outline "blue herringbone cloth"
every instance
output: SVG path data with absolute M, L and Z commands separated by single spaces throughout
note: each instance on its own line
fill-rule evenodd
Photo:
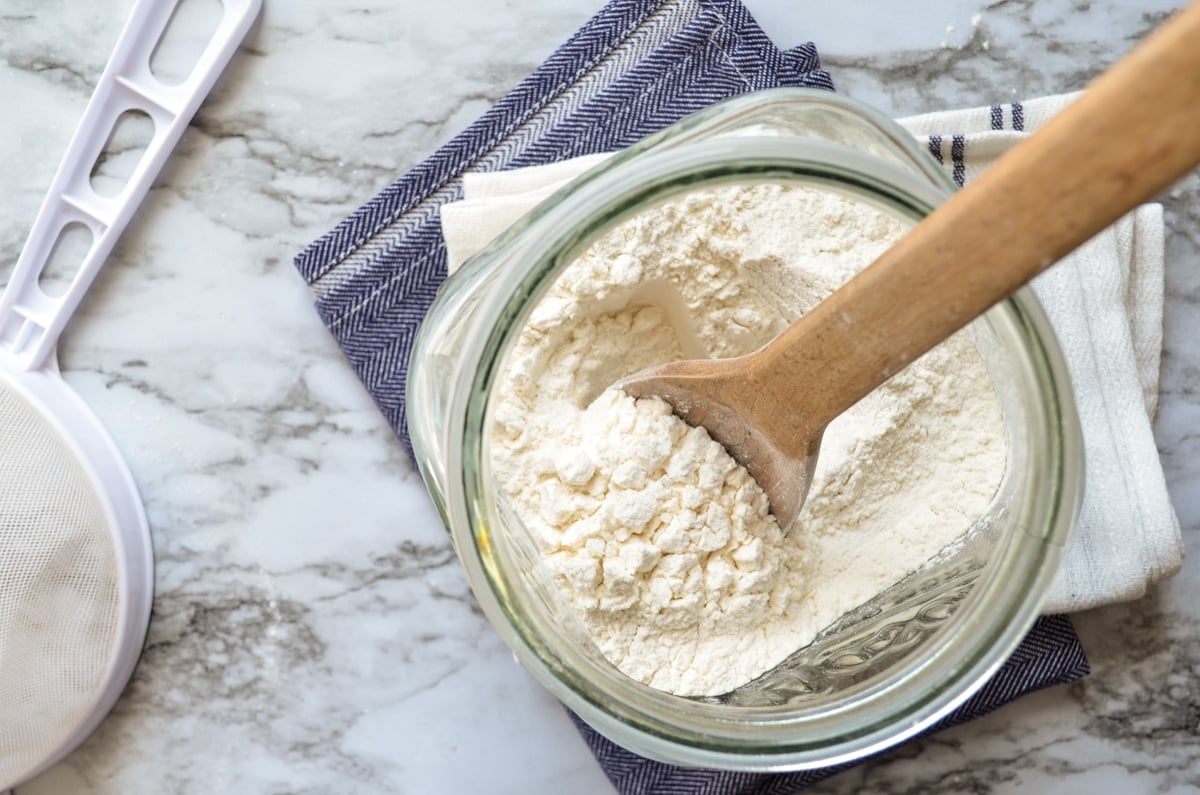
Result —
M 745 92 L 781 86 L 833 87 L 811 44 L 781 53 L 736 0 L 618 0 L 609 4 L 538 69 L 474 124 L 354 213 L 297 257 L 296 265 L 316 293 L 318 312 L 410 453 L 405 417 L 405 370 L 415 332 L 446 272 L 438 207 L 461 196 L 461 175 L 468 171 L 488 171 L 536 164 L 623 148 L 715 102 Z
M 834 88 L 811 43 L 785 52 L 776 48 L 737 0 L 613 0 L 531 75 L 475 123 L 297 256 L 296 265 L 315 293 L 318 312 L 410 454 L 405 415 L 405 376 L 413 337 L 447 271 L 438 208 L 461 196 L 461 174 L 527 166 L 622 148 L 714 102 L 745 92 L 780 86 Z M 795 792 L 836 769 L 773 776 L 678 768 L 640 758 L 606 740 L 580 722 L 580 730 L 621 795 L 672 793 L 679 795 L 761 795 Z M 1087 672 L 1086 658 L 1066 617 L 1043 618 L 993 680 L 941 724 L 967 721 L 1033 689 L 1075 680 Z

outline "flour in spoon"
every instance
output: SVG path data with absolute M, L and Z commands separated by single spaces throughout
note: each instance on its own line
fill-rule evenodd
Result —
M 687 696 L 725 693 L 766 672 L 848 611 L 902 579 L 963 535 L 988 508 L 1004 475 L 1007 451 L 1000 402 L 969 332 L 961 332 L 915 362 L 828 426 L 811 490 L 798 521 L 785 536 L 775 521 L 762 488 L 702 429 L 688 426 L 658 399 L 635 400 L 609 386 L 621 376 L 677 358 L 736 356 L 757 349 L 886 249 L 905 231 L 899 223 L 870 207 L 829 193 L 772 185 L 699 191 L 630 220 L 605 236 L 569 267 L 533 312 L 499 381 L 491 464 L 502 491 L 534 537 L 549 574 L 602 653 L 622 672 L 659 689 Z

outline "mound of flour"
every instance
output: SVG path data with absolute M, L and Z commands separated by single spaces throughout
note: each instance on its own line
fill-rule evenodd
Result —
M 1000 402 L 969 333 L 960 333 L 906 368 L 828 427 L 807 504 L 786 537 L 773 519 L 761 487 L 704 430 L 686 425 L 660 400 L 635 400 L 609 386 L 622 376 L 670 359 L 743 355 L 759 347 L 881 253 L 904 232 L 898 223 L 870 207 L 829 193 L 766 185 L 700 191 L 636 217 L 606 235 L 569 267 L 534 311 L 499 379 L 491 463 L 501 489 L 538 543 L 547 569 L 601 651 L 621 671 L 652 686 L 681 695 L 714 695 L 730 691 L 768 670 L 848 611 L 902 579 L 964 533 L 986 511 L 1001 481 L 1007 459 Z

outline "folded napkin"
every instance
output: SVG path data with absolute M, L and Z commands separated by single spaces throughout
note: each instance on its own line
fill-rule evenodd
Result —
M 1184 550 L 1150 426 L 1156 405 L 1161 346 L 1164 284 L 1162 209 L 1156 204 L 1141 207 L 1101 233 L 1033 282 L 1033 288 L 1045 308 L 1063 349 L 1074 390 L 1084 438 L 1085 481 L 1083 505 L 1061 569 L 1044 606 L 1044 613 L 1068 612 L 1140 597 L 1149 585 L 1178 571 Z M 463 176 L 463 199 L 440 208 L 450 272 L 556 190 L 606 157 L 602 154 L 549 164 L 493 173 L 467 174 Z M 930 151 L 960 187 L 1078 96 L 1073 94 L 1036 99 L 1031 102 L 944 112 L 904 119 L 900 123 L 928 143 Z
M 1084 496 L 1080 515 L 1059 574 L 1044 609 L 1068 612 L 1141 597 L 1149 586 L 1179 571 L 1184 551 L 1178 522 L 1171 504 L 1151 425 L 1157 405 L 1164 298 L 1162 206 L 1152 203 L 1129 214 L 1033 281 L 1032 288 L 1044 307 L 1059 340 L 1071 378 L 1082 429 L 1085 464 Z M 928 144 L 930 151 L 960 186 L 1070 103 L 1077 93 L 1015 103 L 901 119 L 901 124 Z
M 618 149 L 722 98 L 779 85 L 833 89 L 812 45 L 779 52 L 740 4 L 731 0 L 614 0 L 500 103 L 420 165 L 404 175 L 297 257 L 296 266 L 313 290 L 320 315 L 410 454 L 404 411 L 406 366 L 413 336 L 446 272 L 446 254 L 438 208 L 462 195 L 463 176 L 562 160 Z M 1032 690 L 1077 679 L 1087 673 L 1087 663 L 1071 625 L 1065 617 L 1041 618 L 1017 651 L 988 684 L 946 720 L 954 723 L 980 715 Z M 832 771 L 775 776 L 687 770 L 642 759 L 580 727 L 604 769 L 622 795 L 655 791 L 720 795 L 789 792 Z

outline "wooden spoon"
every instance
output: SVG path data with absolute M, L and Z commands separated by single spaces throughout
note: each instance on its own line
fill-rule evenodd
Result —
M 688 423 L 705 427 L 756 478 L 769 497 L 772 511 L 785 530 L 794 521 L 806 498 L 824 429 L 827 424 L 898 371 L 1132 209 L 1200 163 L 1200 2 L 1179 13 L 1092 85 L 1082 97 L 933 212 L 875 262 L 756 353 L 734 359 L 679 361 L 638 373 L 617 385 L 634 397 L 661 397 Z

